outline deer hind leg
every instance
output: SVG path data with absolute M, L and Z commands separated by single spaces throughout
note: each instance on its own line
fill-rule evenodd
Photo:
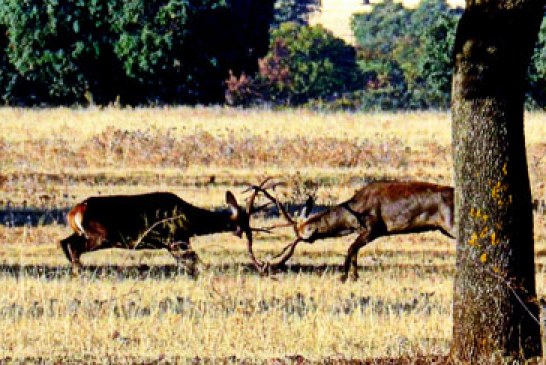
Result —
M 440 208 L 440 220 L 439 225 L 441 233 L 451 238 L 456 238 L 455 236 L 454 217 L 453 206 L 446 203 Z
M 60 242 L 62 249 L 66 257 L 71 263 L 71 271 L 73 275 L 78 275 L 81 270 L 82 266 L 80 261 L 80 257 L 84 250 L 86 243 L 87 239 L 83 236 L 74 233 L 70 236 L 64 239 Z
M 60 241 L 60 246 L 62 249 L 65 256 L 70 263 L 71 261 L 71 256 L 68 247 L 72 241 L 76 239 L 79 236 L 75 233 Z

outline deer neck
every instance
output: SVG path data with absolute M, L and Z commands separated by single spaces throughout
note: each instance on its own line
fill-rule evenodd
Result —
M 356 211 L 350 206 L 349 202 L 344 202 L 346 203 L 342 203 L 339 207 L 343 209 L 351 215 L 357 221 L 360 226 L 365 226 L 364 222 L 360 213 Z
M 355 232 L 361 224 L 359 214 L 351 209 L 343 205 L 341 205 L 331 209 L 312 218 L 306 222 L 302 238 L 310 240 L 333 237 L 343 236 Z
M 232 214 L 231 210 L 211 211 L 199 209 L 192 213 L 191 221 L 194 235 L 204 235 L 216 233 L 235 231 L 236 230 L 236 226 L 231 218 Z

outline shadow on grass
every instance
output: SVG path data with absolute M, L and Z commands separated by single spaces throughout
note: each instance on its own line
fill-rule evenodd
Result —
M 172 265 L 85 265 L 80 274 L 84 277 L 100 279 L 107 278 L 121 280 L 148 279 L 160 280 L 181 277 L 189 277 L 182 266 Z M 336 275 L 342 273 L 342 266 L 337 264 L 290 264 L 267 273 L 262 273 L 249 263 L 227 263 L 223 264 L 210 265 L 207 269 L 202 268 L 201 274 L 209 273 L 231 275 L 236 274 L 254 276 L 262 276 L 282 274 L 300 274 L 321 276 L 326 275 Z M 45 265 L 1 264 L 0 269 L 0 278 L 37 278 L 49 280 L 72 277 L 70 264 L 53 266 Z M 385 264 L 359 267 L 360 278 L 379 272 L 392 271 L 396 276 L 408 272 L 416 273 L 421 275 L 434 274 L 453 275 L 454 267 L 448 264 L 444 265 L 425 266 L 418 264 Z

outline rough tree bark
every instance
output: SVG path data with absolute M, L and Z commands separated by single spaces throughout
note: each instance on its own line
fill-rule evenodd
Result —
M 525 148 L 523 117 L 527 67 L 538 33 L 543 14 L 544 0 L 467 0 L 465 12 L 458 25 L 455 42 L 452 111 L 455 179 L 457 242 L 457 271 L 454 284 L 452 357 L 456 362 L 471 363 L 487 363 L 542 356 L 538 304 L 536 300 L 532 206 Z

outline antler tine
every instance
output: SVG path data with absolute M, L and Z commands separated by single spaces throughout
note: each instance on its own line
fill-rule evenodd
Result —
M 266 183 L 272 179 L 272 177 L 268 177 L 262 181 L 259 186 L 252 185 L 247 188 L 244 192 L 251 191 L 249 190 L 254 190 L 248 201 L 246 209 L 247 213 L 250 215 L 252 214 L 254 209 L 253 207 L 255 198 L 258 193 L 258 191 L 255 187 L 263 188 L 263 187 Z
M 279 254 L 273 257 L 274 262 L 269 261 L 262 263 L 261 268 L 262 272 L 282 266 L 289 260 L 294 253 L 296 247 L 298 243 L 302 241 L 302 239 L 299 235 L 297 231 L 297 224 L 294 219 L 290 216 L 283 205 L 273 196 L 267 191 L 259 187 L 254 187 L 254 189 L 259 190 L 270 200 L 275 203 L 281 213 L 288 222 L 287 224 L 281 225 L 277 225 L 278 227 L 283 226 L 292 226 L 297 236 L 295 240 L 284 248 Z M 275 226 L 271 228 L 276 228 Z
M 244 191 L 254 190 L 248 200 L 246 211 L 247 211 L 249 221 L 252 214 L 264 208 L 270 204 L 270 202 L 257 208 L 254 208 L 254 202 L 257 195 L 261 192 L 268 199 L 277 206 L 281 213 L 289 223 L 284 225 L 277 225 L 280 226 L 289 226 L 296 227 L 296 223 L 288 213 L 282 204 L 274 196 L 269 193 L 268 189 L 274 189 L 278 186 L 286 184 L 281 181 L 274 181 L 270 176 L 262 181 L 259 185 L 252 185 Z M 270 266 L 269 262 L 265 263 L 255 257 L 252 247 L 252 231 L 272 232 L 269 229 L 277 227 L 255 228 L 251 228 L 249 223 L 247 234 L 248 240 L 248 252 L 253 262 L 257 269 L 263 272 Z M 295 246 L 300 239 L 298 237 L 291 247 L 285 248 L 281 254 L 280 264 L 281 264 L 288 260 L 294 250 Z M 274 266 L 279 265 L 279 263 L 275 263 Z M 277 254 L 276 258 L 280 256 Z
M 275 262 L 268 261 L 262 264 L 263 271 L 270 269 L 275 269 L 284 265 L 293 255 L 296 247 L 298 243 L 302 241 L 302 239 L 298 237 L 291 243 L 284 247 L 280 254 L 273 257 L 273 259 L 277 259 Z
M 272 178 L 270 177 L 265 178 L 256 189 L 254 187 L 250 187 L 250 189 L 254 190 L 252 194 L 249 198 L 246 209 L 247 217 L 248 220 L 247 225 L 246 234 L 248 243 L 247 244 L 248 252 L 254 265 L 258 270 L 263 271 L 264 263 L 257 259 L 254 254 L 252 247 L 253 243 L 252 242 L 252 232 L 257 230 L 250 227 L 250 221 L 251 215 L 255 212 L 254 205 L 254 201 L 260 189 L 262 189 Z
M 272 233 L 272 229 L 269 227 L 251 227 L 251 230 L 255 232 Z
M 276 205 L 281 213 L 284 217 L 291 225 L 295 225 L 296 222 L 290 216 L 282 204 L 266 190 L 260 187 L 254 187 L 254 189 L 261 192 Z

